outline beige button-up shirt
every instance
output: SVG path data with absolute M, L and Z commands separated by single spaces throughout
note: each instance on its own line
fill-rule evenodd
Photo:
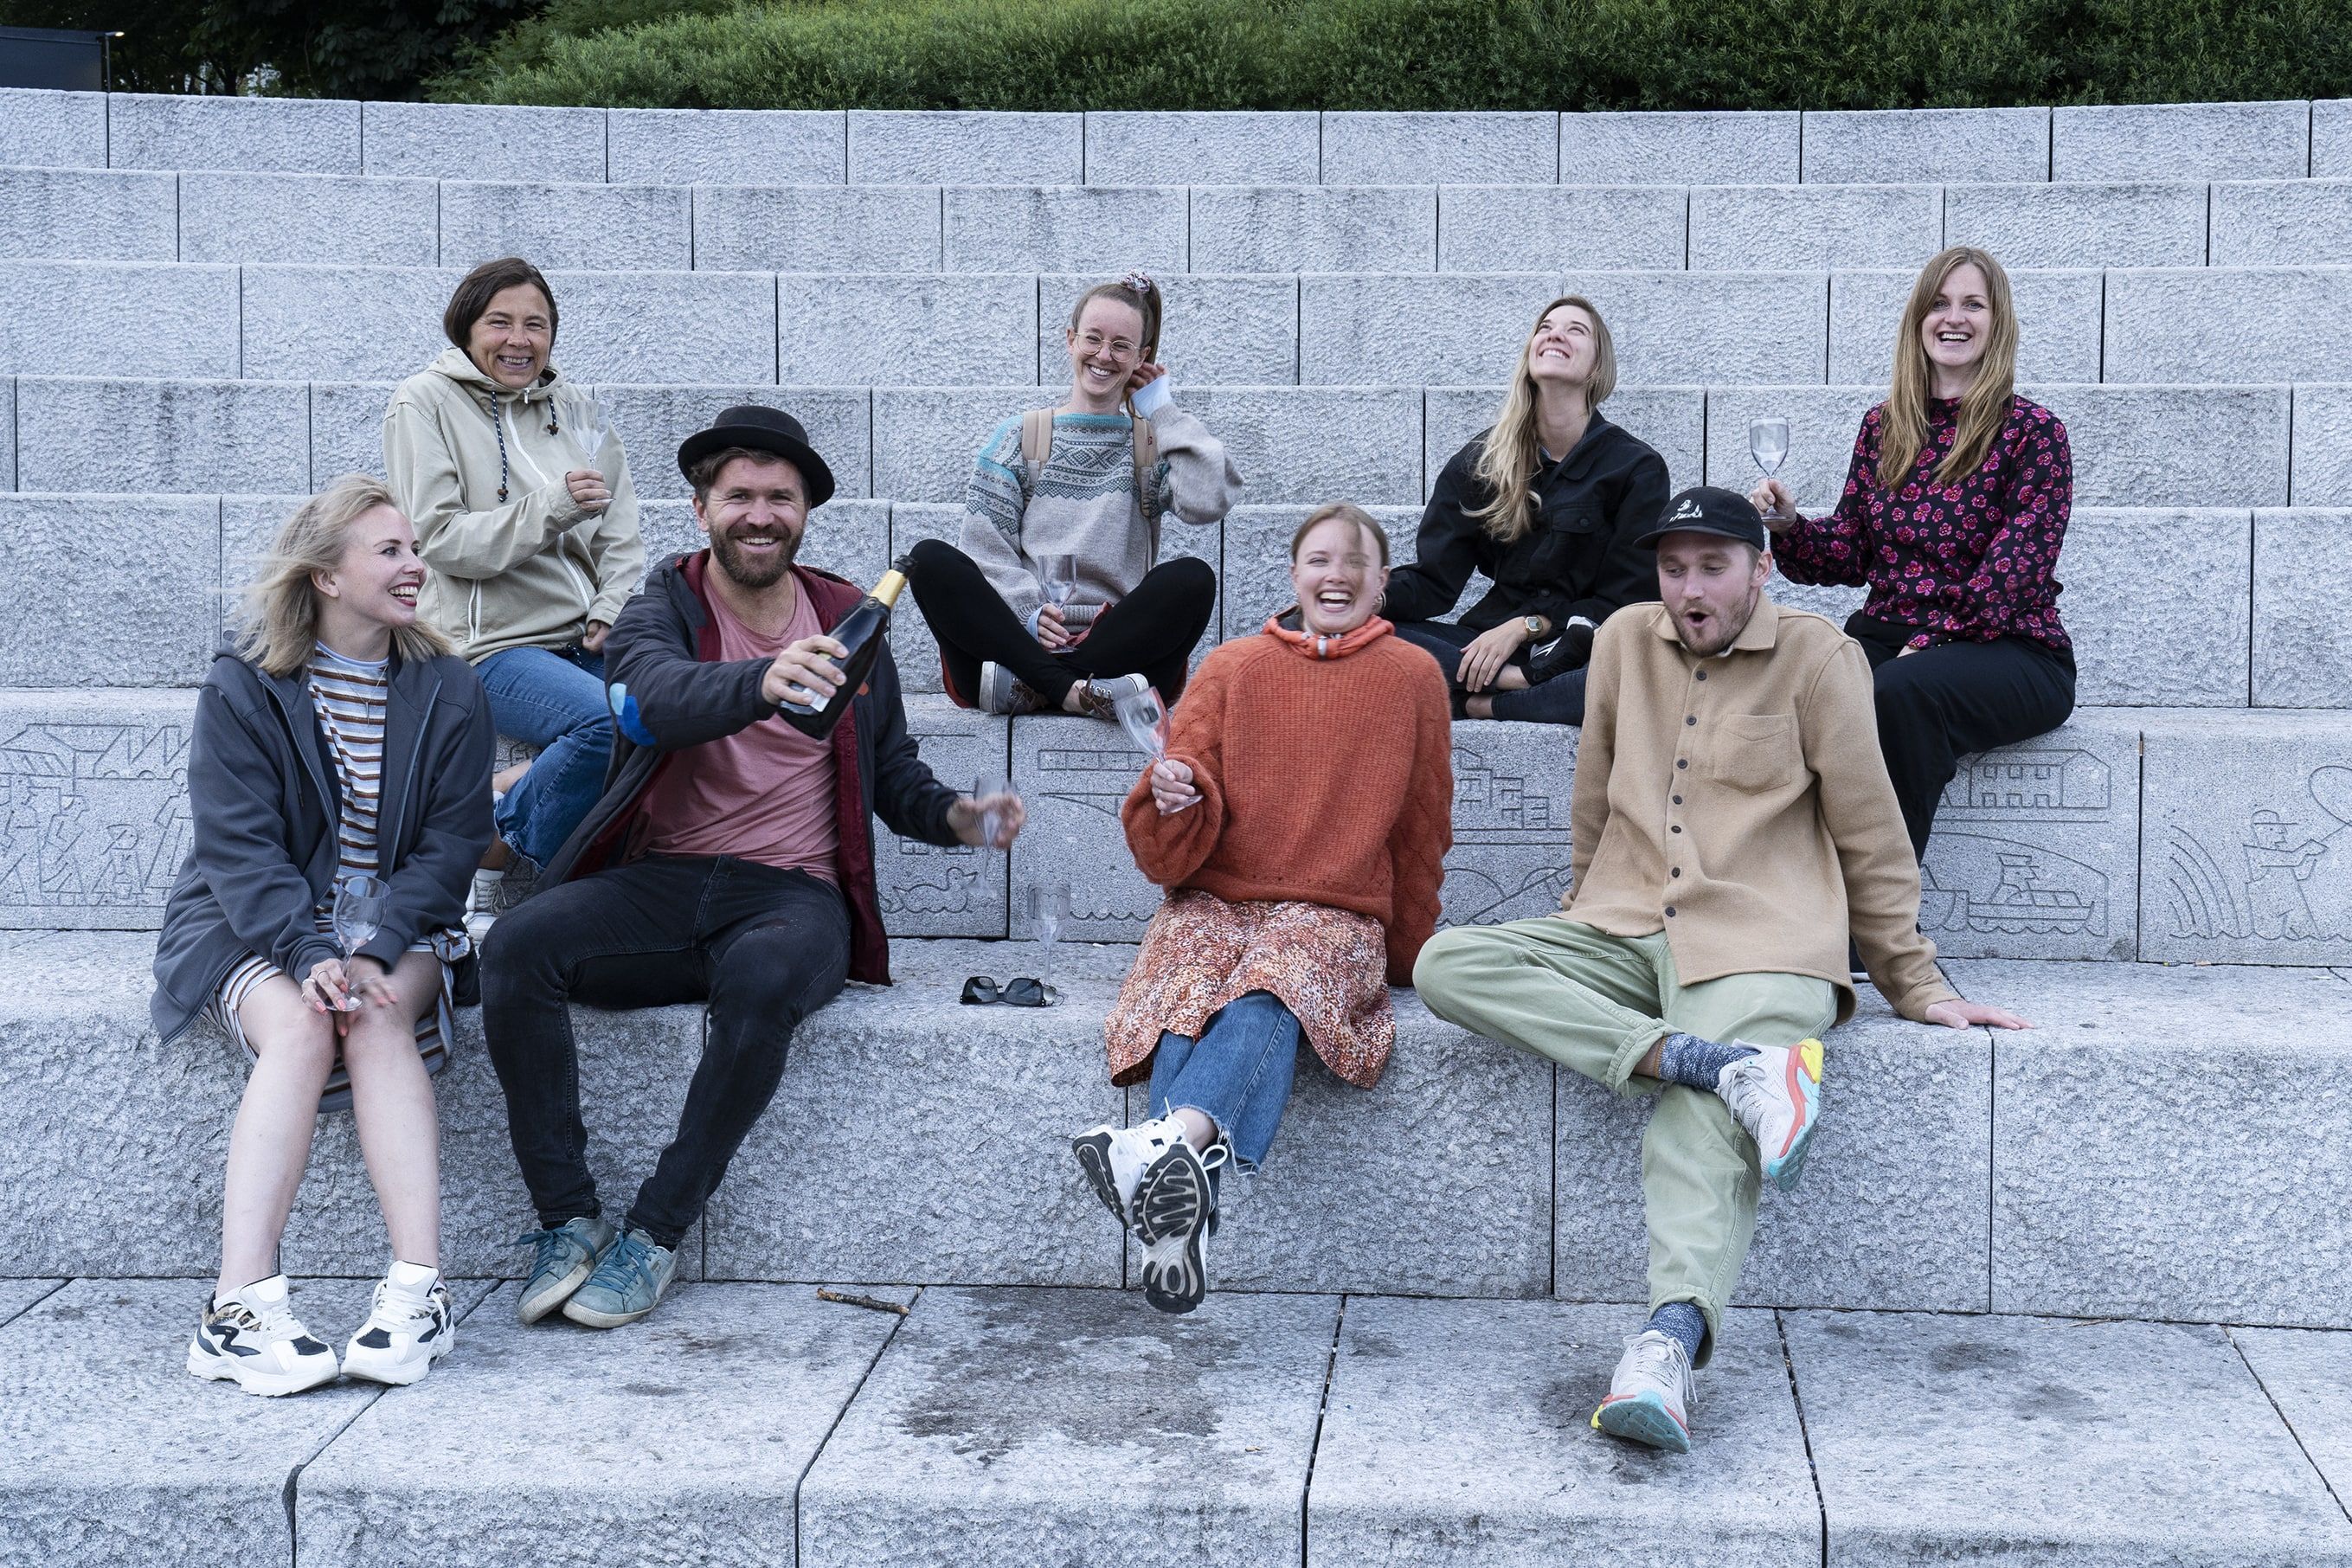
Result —
M 1679 979 L 1686 984 L 1741 973 L 1785 973 L 1824 978 L 1838 987 L 1840 1023 L 1854 1009 L 1845 948 L 1849 931 L 1879 991 L 1907 1018 L 1957 994 L 1937 970 L 1934 944 L 1916 930 L 1920 878 L 1878 744 L 1871 671 L 1860 647 L 1823 616 L 1780 607 L 1760 595 L 1750 622 L 1725 655 L 1702 658 L 1685 649 L 1664 605 L 1627 605 L 1605 623 L 1592 648 L 1572 800 L 1573 880 L 1562 915 L 1613 935 L 1666 933 Z

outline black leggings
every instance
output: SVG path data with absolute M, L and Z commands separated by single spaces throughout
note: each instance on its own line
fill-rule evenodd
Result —
M 1177 557 L 1153 567 L 1129 594 L 1100 613 L 1079 645 L 1056 652 L 1046 650 L 1024 626 L 971 559 L 942 540 L 918 542 L 908 554 L 908 582 L 940 647 L 944 675 L 951 694 L 968 706 L 975 700 L 982 661 L 1001 663 L 1019 680 L 1057 708 L 1079 679 L 1141 672 L 1170 706 L 1175 702 L 1187 680 L 1189 658 L 1214 612 L 1216 587 L 1214 570 L 1196 557 Z
M 1902 657 L 1899 652 L 1916 628 L 1864 621 L 1856 615 L 1846 628 L 1860 642 L 1874 671 L 1874 682 L 1880 743 L 1916 855 L 1924 858 L 1937 804 L 1956 773 L 1959 756 L 2036 737 L 2063 723 L 2074 706 L 2075 670 L 2072 654 L 2014 636 L 1988 642 L 1946 642 Z
M 1580 667 L 1559 673 L 1544 682 L 1515 691 L 1489 690 L 1495 720 L 1581 726 L 1584 710 L 1587 668 Z M 1455 678 L 1462 653 L 1482 633 L 1452 622 L 1419 621 L 1396 624 L 1395 636 L 1430 651 L 1438 660 L 1451 689 L 1461 690 Z M 1524 646 L 1507 662 L 1527 675 L 1529 649 Z

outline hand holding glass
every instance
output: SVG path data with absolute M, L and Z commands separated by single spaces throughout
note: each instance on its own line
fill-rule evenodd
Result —
M 976 806 L 980 806 L 981 841 L 980 847 L 984 855 L 994 848 L 1004 826 L 1003 812 L 987 807 L 982 804 L 1012 793 L 1012 783 L 1000 775 L 982 773 L 976 776 L 971 786 L 971 797 Z
M 347 971 L 352 959 L 378 933 L 388 899 L 388 885 L 379 878 L 362 874 L 343 878 L 336 886 L 331 918 L 335 936 L 343 952 Z M 362 1005 L 352 985 L 347 992 L 343 1010 L 357 1010 Z
M 1123 694 L 1114 700 L 1114 714 L 1126 735 L 1154 763 L 1166 757 L 1167 712 L 1157 691 L 1148 686 L 1139 693 Z

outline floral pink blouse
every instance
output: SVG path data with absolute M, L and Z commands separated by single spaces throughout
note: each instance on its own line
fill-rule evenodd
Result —
M 1927 437 L 1908 480 L 1891 491 L 1876 479 L 1885 405 L 1872 409 L 1862 420 L 1842 499 L 1830 517 L 1802 522 L 1774 539 L 1774 552 L 1781 572 L 1795 583 L 1869 585 L 1864 615 L 1874 620 L 1916 628 L 1910 647 L 2014 636 L 2063 650 L 2072 647 L 2058 614 L 2055 570 L 2071 510 L 2071 457 L 2065 427 L 2054 414 L 2021 396 L 2013 396 L 2010 413 L 1980 467 L 1948 488 L 1934 484 L 1934 471 L 1950 449 L 1958 431 L 1958 400 L 1930 400 Z

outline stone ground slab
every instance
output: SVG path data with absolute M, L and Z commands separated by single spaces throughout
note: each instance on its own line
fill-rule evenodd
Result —
M 1198 1313 L 1180 1320 L 1151 1311 L 1137 1295 L 1117 1291 L 929 1290 L 884 1354 L 801 1487 L 800 1562 L 808 1568 L 883 1562 L 974 1568 L 1058 1562 L 1203 1561 L 1255 1564 L 1297 1562 L 1305 1492 L 1339 1305 L 1335 1298 L 1212 1296 Z
M 1722 392 L 1696 386 L 1621 386 L 1603 405 L 1604 416 L 1656 449 L 1668 467 L 1670 484 L 1677 489 L 1699 482 L 1708 457 L 1708 426 L 1712 403 Z M 1425 425 L 1424 446 L 1425 497 L 1454 456 L 1496 421 L 1504 395 L 1502 387 L 1432 387 L 1424 389 Z M 1413 528 L 1391 533 L 1409 559 Z M 1800 399 L 1819 389 L 1808 387 L 1795 391 Z
M 2050 110 L 2032 108 L 1866 110 L 1807 110 L 1802 119 L 1802 178 L 1806 183 L 1942 182 L 1963 180 L 2040 181 L 2049 177 Z
M 173 170 L 220 168 L 356 174 L 362 172 L 362 110 L 360 102 L 222 94 L 211 95 L 112 93 L 106 100 L 108 163 L 114 167 Z
M 458 179 L 494 170 L 512 179 L 603 184 L 607 178 L 605 110 L 601 108 L 369 101 L 363 107 L 363 147 L 367 173 Z
M 1606 1394 L 1623 1335 L 1640 1326 L 1641 1308 L 1536 1303 L 1363 1300 L 1347 1303 L 1307 1509 L 1307 1567 L 1407 1563 L 1438 1568 L 1576 1563 L 1712 1568 L 1815 1562 L 1821 1550 L 1821 1518 L 1777 1325 L 1769 1312 L 1735 1311 L 1691 1411 L 1699 1452 L 1685 1459 L 1620 1442 L 1590 1429 L 1590 1415 Z
M 960 384 L 992 385 L 1036 382 L 1037 288 L 1029 274 L 777 274 L 774 284 L 777 335 L 772 369 L 786 384 L 856 385 L 881 384 L 919 364 Z
M 1315 505 L 1343 498 L 1366 506 L 1415 504 L 1422 499 L 1422 396 L 1414 387 L 1381 385 L 1315 386 L 1274 385 L 1180 389 L 1177 396 L 1222 440 L 1244 482 L 1244 497 L 1255 504 L 1298 502 Z
M 5 479 L 7 489 L 16 489 L 16 457 L 15 429 L 16 417 L 15 414 L 16 395 L 14 378 L 0 379 L 0 479 Z
M 895 987 L 851 989 L 800 1031 L 775 1101 L 747 1140 L 709 1211 L 709 1270 L 719 1279 L 874 1279 L 919 1282 L 1115 1285 L 1121 1277 L 1121 1237 L 1072 1163 L 1066 1140 L 1080 1130 L 1120 1118 L 1122 1093 L 1108 1085 L 1100 1027 L 1133 952 L 1061 945 L 1048 978 L 1065 998 L 1051 1009 L 959 1005 L 963 977 L 984 973 L 1002 982 L 1044 971 L 1043 955 L 1027 943 L 894 943 Z
M 2052 409 L 2066 426 L 2075 468 L 2074 503 L 2083 507 L 2243 507 L 2277 505 L 2289 482 L 2290 392 L 2285 385 L 2209 386 L 2137 386 L 2028 384 L 2019 390 Z
M 1214 1289 L 1305 1290 L 1339 1289 L 1451 1296 L 1542 1296 L 1550 1289 L 1553 1160 L 1545 1130 L 1551 1115 L 1552 1069 L 1538 1058 L 1508 1051 L 1432 1017 L 1410 991 L 1393 992 L 1399 1038 L 1380 1084 L 1369 1092 L 1340 1082 L 1302 1047 L 1291 1101 L 1261 1178 L 1244 1196 L 1231 1178 L 1221 1187 L 1221 1226 L 1211 1261 Z M 1131 1121 L 1149 1117 L 1148 1092 L 1140 1086 L 1129 1091 Z
M 191 847 L 194 826 L 184 786 L 194 693 L 126 691 L 0 692 L 0 791 L 6 798 L 5 824 L 0 830 L 0 926 L 19 929 L 156 929 L 172 882 Z
M 2314 570 L 2314 563 L 2341 561 L 2352 538 L 2352 510 L 2260 511 L 2254 515 L 2252 551 L 2252 702 L 2262 706 L 2352 708 L 2352 631 L 2328 606 L 2331 571 Z
M 143 380 L 26 376 L 17 380 L 16 437 L 20 481 L 26 490 L 141 494 L 297 493 L 307 489 L 310 474 L 308 392 L 299 382 Z
M 0 1279 L 0 1324 L 5 1323 L 49 1295 L 67 1281 L 55 1279 Z
M 2307 384 L 2294 388 L 2293 429 L 2294 470 L 2292 500 L 2298 506 L 2325 507 L 2339 503 L 2352 494 L 2352 386 Z
M 190 171 L 179 174 L 179 259 L 198 262 L 261 262 L 432 267 L 440 261 L 436 184 L 430 180 L 326 174 Z
M 218 501 L 211 497 L 0 496 L 0 578 L 16 585 L 0 605 L 0 688 L 195 685 L 203 679 L 217 635 Z M 141 550 L 97 563 L 88 551 L 92 527 L 101 517 L 108 531 L 143 542 Z M 82 558 L 89 569 L 60 573 L 55 563 Z M 126 626 L 140 628 L 135 638 L 121 635 Z
M 2352 1531 L 2221 1330 L 2207 1327 L 1981 1317 L 1962 1320 L 1876 1313 L 1793 1313 L 1783 1320 L 1828 1529 L 1827 1561 L 1833 1565 L 1930 1561 L 2077 1568 L 2136 1568 L 2147 1563 L 2289 1566 L 2352 1559 Z
M 2303 1447 L 2339 1500 L 2352 1495 L 2352 1334 L 2310 1331 L 2243 1329 L 2232 1331 L 2231 1337 Z
M 1530 184 L 1553 184 L 1559 170 L 1559 118 L 1554 114 L 1522 112 L 1337 111 L 1323 114 L 1321 182 L 1334 185 L 1368 185 L 1393 180 L 1399 171 L 1411 170 L 1416 178 L 1441 184 L 1483 182 Z
M 695 1284 L 676 1289 L 650 1319 L 604 1334 L 554 1319 L 526 1328 L 513 1318 L 514 1285 L 503 1286 L 470 1318 L 455 1351 L 422 1384 L 373 1405 L 301 1473 L 294 1506 L 302 1562 L 336 1568 L 434 1562 L 523 1561 L 584 1567 L 625 1562 L 759 1564 L 793 1562 L 795 1498 L 802 1477 L 901 1319 L 816 1300 L 808 1288 Z M 914 1292 L 883 1287 L 856 1288 L 905 1304 Z
M 1492 384 L 1509 374 L 1517 353 L 1546 303 L 1565 291 L 1557 271 L 1423 274 L 1308 274 L 1300 278 L 1298 381 L 1309 384 Z M 1672 379 L 1652 374 L 1646 362 L 1628 359 L 1621 338 L 1619 361 L 1641 379 Z
M 1939 248 L 1944 221 L 1943 190 L 1931 184 L 1702 185 L 1690 191 L 1688 264 L 1696 270 L 1745 269 L 1766 264 L 1784 269 L 1918 266 Z
M 1945 187 L 1945 244 L 1973 244 L 1991 251 L 2007 266 L 2039 268 L 2203 265 L 2206 259 L 2207 187 L 2200 184 L 2057 184 L 2035 183 L 2010 184 L 1954 184 Z
M 2141 933 L 2141 764 L 2138 721 L 2128 711 L 2079 710 L 2074 721 L 2027 743 L 1965 758 L 1938 807 L 1923 877 L 1920 926 L 1947 957 L 2128 960 L 2138 954 Z
M 1820 273 L 1751 270 L 1696 273 L 1680 271 L 1614 272 L 1571 271 L 1559 291 L 1589 297 L 1607 317 L 1623 377 L 1631 383 L 1653 385 L 1705 384 L 1731 365 L 1739 365 L 1743 379 L 1802 384 L 1822 380 L 1824 342 L 1833 342 L 1823 315 L 1832 299 Z M 1507 373 L 1535 319 L 1532 310 L 1501 341 L 1485 364 L 1488 377 Z
M 1944 1031 L 1897 1020 L 1873 990 L 1864 989 L 1857 1019 L 1827 1037 L 1822 1129 L 1798 1190 L 1764 1192 L 1755 1238 L 1734 1300 L 1759 1305 L 1898 1307 L 1908 1310 L 1981 1311 L 1987 1308 L 1992 1052 L 1982 1030 Z M 1647 1300 L 1647 1246 L 1641 1205 L 1641 1142 L 1653 1101 L 1617 1096 L 1565 1068 L 1558 1073 L 1555 1295 L 1583 1300 Z
M 321 489 L 344 473 L 361 472 L 383 479 L 385 468 L 382 441 L 382 422 L 396 384 L 386 380 L 352 383 L 314 383 L 310 384 L 310 488 Z M 629 445 L 627 432 L 623 431 L 624 445 Z M 633 468 L 632 482 L 641 482 Z
M 1444 859 L 1444 925 L 1486 924 L 1552 912 L 1570 882 L 1570 821 L 1572 776 L 1580 731 L 1570 727 L 1487 721 L 1465 722 L 1453 729 L 1454 844 Z
M 213 374 L 322 381 L 398 381 L 422 369 L 447 345 L 438 324 L 463 268 L 248 265 L 236 268 L 244 339 L 242 369 Z M 579 374 L 568 352 L 556 362 L 568 374 Z
M 2328 971 L 2098 964 L 2064 966 L 1959 962 L 1948 971 L 1963 994 L 2018 1011 L 2037 1027 L 1996 1035 L 1992 1269 L 1995 1310 L 2329 1327 L 2352 1326 L 2340 1279 L 2352 1224 L 2342 1205 L 2313 1199 L 2352 1178 L 2352 1099 L 2333 1089 L 2352 1059 L 2351 989 Z
M 103 376 L 234 377 L 240 375 L 241 296 L 238 268 L 188 264 L 25 260 L 0 262 L 0 361 L 19 374 Z
M 107 163 L 107 126 L 108 95 L 102 92 L 10 89 L 0 90 L 0 161 L 11 166 L 104 168 Z
M 621 109 L 607 111 L 607 177 L 615 182 L 677 184 L 751 183 L 763 184 L 841 184 L 845 176 L 845 121 L 841 111 Z
M 2339 713 L 2158 713 L 2145 721 L 2142 959 L 2197 963 L 2305 964 L 2352 962 L 2352 718 Z
M 2352 175 L 2352 99 L 2315 101 L 2312 107 L 2310 174 L 2315 177 Z
M 2135 179 L 2249 180 L 2300 178 L 2310 172 L 2311 105 L 2299 100 L 2256 102 L 2118 105 L 2062 105 L 2052 110 L 2051 180 L 2059 181 Z
M 1465 184 L 1443 186 L 1438 197 L 1438 268 L 1448 272 L 1509 271 L 1538 268 L 1630 268 L 1682 267 L 1689 247 L 1687 193 L 1676 188 L 1599 185 L 1528 186 Z
M 1123 267 L 1141 267 L 1155 274 L 1182 272 L 1187 261 L 1187 194 L 1181 185 L 1122 186 L 950 184 L 944 191 L 941 270 L 951 272 L 1041 272 L 1112 274 Z
M 941 195 L 938 187 L 906 185 L 762 185 L 704 184 L 693 189 L 693 252 L 698 267 L 801 271 L 898 271 L 933 273 L 941 270 Z
M 782 409 L 800 421 L 835 480 L 835 497 L 845 500 L 871 496 L 871 395 L 863 387 L 783 387 L 754 382 L 746 384 L 657 385 L 603 384 L 593 390 L 608 412 L 630 461 L 632 481 L 640 498 L 688 502 L 693 492 L 677 465 L 676 453 L 686 437 L 710 426 L 721 410 L 744 402 Z M 383 402 L 374 414 L 380 429 Z
M 170 174 L 136 171 L 11 167 L 0 170 L 0 254 L 12 258 L 56 257 L 167 262 L 178 260 L 178 181 Z
M 2210 263 L 2217 266 L 2287 266 L 2339 263 L 2352 237 L 2352 181 L 2294 180 L 2213 184 Z
M 259 1399 L 184 1373 L 184 1349 L 212 1281 L 206 1279 L 73 1281 L 0 1330 L 10 1369 L 0 1380 L 0 1438 L 12 1456 L 0 1475 L 0 1564 L 14 1568 L 69 1563 L 98 1568 L 142 1568 L 162 1562 L 291 1563 L 295 1542 L 285 1495 L 294 1475 L 385 1391 L 376 1384 L 342 1381 L 293 1398 Z M 368 1310 L 370 1283 L 357 1280 L 320 1283 L 297 1280 L 293 1304 L 308 1325 L 339 1349 Z M 461 1313 L 479 1300 L 487 1287 L 468 1284 L 453 1290 Z
M 847 111 L 847 179 L 850 184 L 1076 184 L 1083 179 L 1084 115 L 1075 112 L 853 110 Z
M 469 267 L 500 256 L 526 255 L 545 272 L 560 268 L 683 270 L 695 266 L 691 200 L 688 189 L 674 186 L 549 182 L 521 183 L 449 179 L 439 184 L 439 256 L 450 265 Z M 475 165 L 467 174 L 491 174 L 496 168 Z
M 307 499 L 303 495 L 230 496 L 221 497 L 220 583 L 223 590 L 219 604 L 221 628 L 225 633 L 234 620 L 237 594 L 249 582 L 281 526 Z M 188 693 L 185 700 L 192 705 L 194 694 Z M 350 469 L 337 469 L 331 478 Z M 373 468 L 382 468 L 380 459 Z
M 2071 514 L 2060 568 L 2065 591 L 2059 608 L 2075 645 L 2078 703 L 2088 706 L 2243 707 L 2247 700 L 2250 659 L 2249 609 L 2259 625 L 2264 607 L 2252 584 L 2252 570 L 2258 557 L 2248 512 L 2239 510 L 2105 510 L 2083 507 Z M 2149 585 L 2160 583 L 2167 614 L 2148 615 Z M 2306 664 L 2326 669 L 2315 638 L 2302 641 Z
M 1842 496 L 1861 419 L 1885 396 L 1883 385 L 1847 386 L 1734 386 L 1706 389 L 1706 482 L 1747 493 L 1762 477 L 1749 448 L 1748 426 L 1757 417 L 1777 416 L 1789 420 L 1789 450 L 1777 475 L 1809 516 L 1825 516 Z M 1684 478 L 1685 470 L 1671 474 L 1676 487 L 1700 480 Z
M 1146 184 L 1275 182 L 1311 184 L 1320 176 L 1321 116 L 1310 110 L 1285 111 L 1090 111 L 1085 121 L 1086 182 L 1095 184 Z
M 1794 111 L 1685 111 L 1678 112 L 1568 112 L 1559 117 L 1559 177 L 1561 184 L 1648 184 L 1665 183 L 1691 185 L 1795 182 L 1799 177 L 1800 115 Z
M 1306 184 L 1276 185 L 1195 185 L 1191 189 L 1189 243 L 1192 264 L 1203 271 L 1249 273 L 1362 271 L 1430 272 L 1437 264 L 1438 192 L 1430 185 L 1333 187 Z
M 762 272 L 682 271 L 661 272 L 551 271 L 549 280 L 575 325 L 564 333 L 562 369 L 585 382 L 689 384 L 706 378 L 724 384 L 760 383 L 777 379 L 777 283 L 773 275 Z
M 890 499 L 902 514 L 911 503 L 955 507 L 959 517 L 979 453 L 998 423 L 1032 408 L 1055 405 L 1066 393 L 1066 384 L 1045 386 L 1032 384 L 948 389 L 877 385 L 872 392 L 873 493 Z M 912 542 L 910 539 L 895 546 L 900 553 Z
M 2018 374 L 2021 381 L 2098 383 L 2103 379 L 2100 335 L 2102 276 L 2098 271 L 2011 270 L 2011 277 L 2020 328 Z M 1832 276 L 1830 288 L 1827 382 L 1832 384 L 1883 384 L 1889 372 L 1895 332 L 1918 270 L 1916 264 L 1902 269 L 1839 271 Z M 2204 376 L 2160 377 L 2135 375 L 2132 380 L 2209 380 Z M 2143 504 L 2168 497 L 2126 497 L 2116 504 Z M 1705 380 L 1710 372 L 1702 369 L 1682 379 Z M 1737 357 L 1725 355 L 1717 363 L 1738 363 Z
M 2352 269 L 2335 265 L 2264 268 L 2147 268 L 2117 271 L 2110 277 L 2105 299 L 2104 380 L 2126 383 L 2253 383 L 2339 379 L 2352 337 L 2343 324 L 2345 302 L 2352 298 Z M 2197 323 L 2192 331 L 2173 330 L 2183 320 Z
M 1174 392 L 1197 412 L 1199 404 L 1190 395 L 1201 388 L 1289 384 L 1297 380 L 1299 349 L 1297 279 L 1289 276 L 1214 275 L 1204 266 L 1192 274 L 1163 279 L 1162 363 L 1170 364 Z M 1060 390 L 1071 381 L 1066 337 L 1073 308 L 1086 291 L 1126 262 L 1089 274 L 1057 272 L 1039 277 L 1039 363 L 1043 382 Z M 1262 469 L 1244 469 L 1245 479 L 1262 482 L 1275 477 Z

